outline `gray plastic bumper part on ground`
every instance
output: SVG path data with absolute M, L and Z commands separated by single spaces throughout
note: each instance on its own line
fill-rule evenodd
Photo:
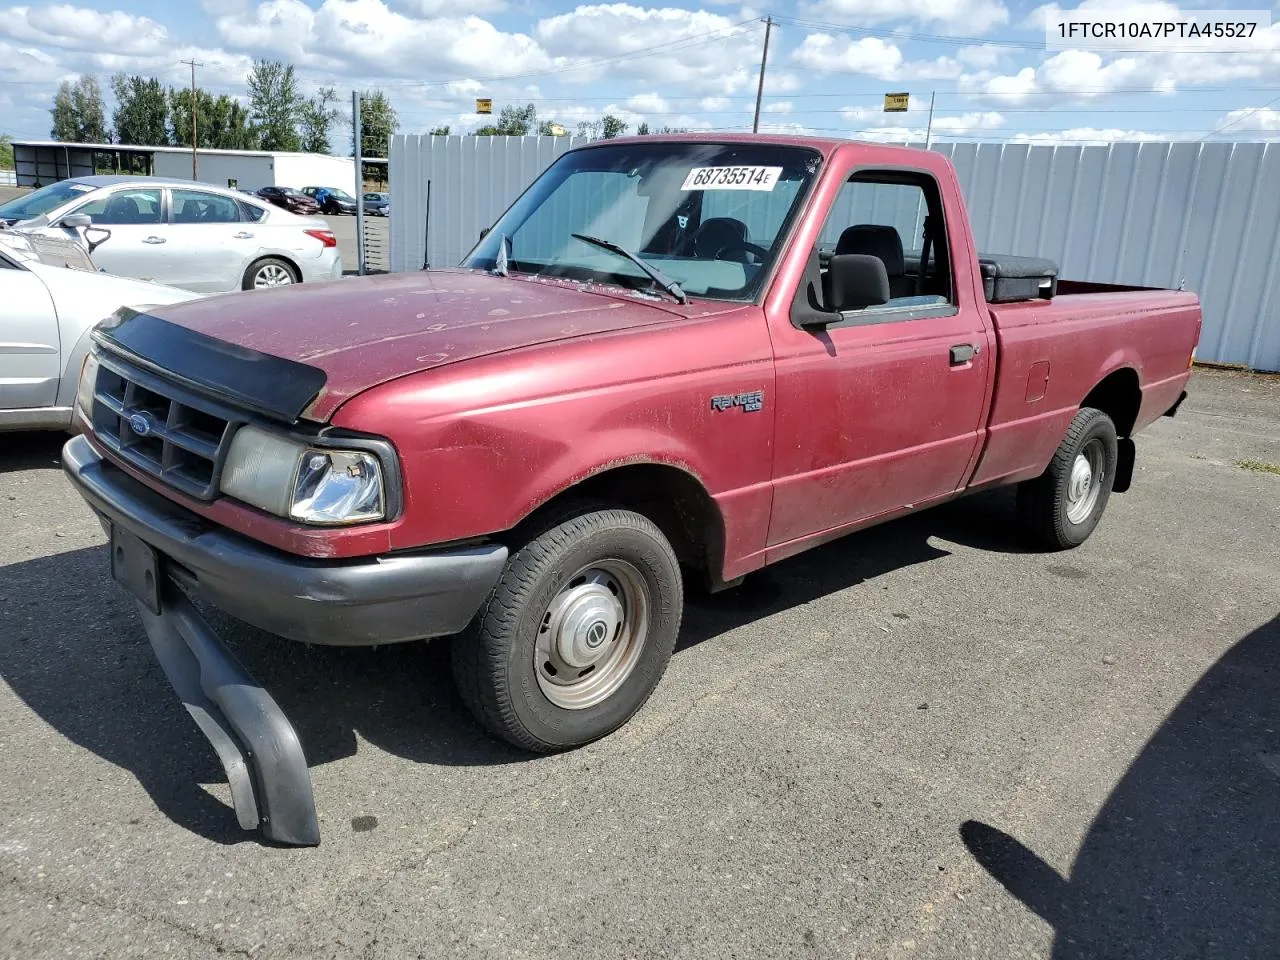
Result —
M 187 597 L 170 581 L 162 584 L 162 613 L 157 615 L 139 601 L 137 608 L 158 661 L 190 714 L 214 748 L 227 774 L 238 822 L 246 830 L 261 828 L 266 838 L 286 845 L 315 846 L 321 841 L 307 762 L 297 733 L 269 693 L 258 684 L 203 619 Z

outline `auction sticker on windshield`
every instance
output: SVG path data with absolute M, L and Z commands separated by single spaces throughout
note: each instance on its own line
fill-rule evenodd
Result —
M 695 167 L 690 170 L 681 187 L 681 191 L 700 190 L 743 190 L 772 191 L 777 183 L 782 171 L 782 167 L 774 166 L 719 166 L 715 167 Z

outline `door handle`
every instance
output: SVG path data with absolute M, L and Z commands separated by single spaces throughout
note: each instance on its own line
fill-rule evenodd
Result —
M 972 344 L 963 344 L 950 347 L 950 364 L 954 366 L 960 365 L 970 361 L 980 352 L 980 347 Z
M 143 239 L 143 242 L 149 244 L 161 244 L 166 242 L 166 238 L 154 236 L 149 236 Z
M 242 231 L 232 236 L 238 239 L 246 239 L 253 238 L 255 234 L 249 232 Z

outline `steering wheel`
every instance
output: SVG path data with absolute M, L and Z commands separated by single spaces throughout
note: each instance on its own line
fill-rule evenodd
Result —
M 761 262 L 769 256 L 769 251 L 760 245 L 746 241 L 739 241 L 727 245 L 717 250 L 712 259 L 717 260 L 725 259 L 743 263 L 752 262 L 725 256 L 726 252 L 736 252 L 740 251 L 754 257 L 756 262 Z

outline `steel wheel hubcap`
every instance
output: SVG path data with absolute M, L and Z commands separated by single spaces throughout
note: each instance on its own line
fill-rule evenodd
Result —
M 1091 439 L 1079 452 L 1073 462 L 1067 489 L 1067 516 L 1069 521 L 1078 524 L 1087 519 L 1097 503 L 1104 479 L 1104 454 L 1102 442 L 1097 439 Z
M 293 279 L 290 273 L 283 267 L 277 264 L 266 264 L 256 272 L 254 283 L 255 288 L 273 287 L 292 284 Z
M 541 620 L 534 653 L 534 666 L 540 690 L 553 704 L 565 709 L 584 709 L 600 703 L 614 693 L 633 671 L 646 640 L 650 608 L 647 585 L 637 568 L 621 560 L 601 560 L 580 569 L 553 598 Z

